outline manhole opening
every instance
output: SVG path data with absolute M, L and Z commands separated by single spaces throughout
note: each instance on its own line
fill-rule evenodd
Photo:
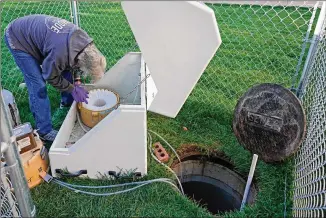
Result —
M 180 178 L 186 196 L 205 208 L 213 214 L 217 214 L 239 210 L 241 205 L 246 184 L 246 180 L 236 172 L 218 162 L 203 161 L 196 158 L 196 159 L 187 158 L 187 161 L 182 161 L 182 165 L 178 164 L 174 165 L 173 169 Z M 252 184 L 246 203 L 250 205 L 254 203 L 256 196 L 256 187 Z M 181 175 L 181 169 L 182 171 L 182 178 Z
M 185 194 L 190 198 L 198 203 L 203 207 L 206 207 L 211 213 L 216 214 L 223 212 L 234 211 L 240 209 L 242 199 L 240 195 L 236 195 L 233 190 L 226 190 L 221 186 L 214 184 L 209 183 L 205 181 L 192 181 L 188 182 L 183 182 L 182 184 Z M 200 179 L 208 179 L 203 177 Z

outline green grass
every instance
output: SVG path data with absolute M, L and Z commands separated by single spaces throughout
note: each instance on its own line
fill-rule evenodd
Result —
M 178 115 L 174 120 L 152 113 L 148 113 L 148 124 L 149 128 L 159 133 L 177 148 L 182 144 L 190 143 L 197 144 L 205 151 L 212 149 L 221 150 L 230 158 L 238 171 L 247 176 L 251 162 L 251 154 L 239 145 L 232 131 L 231 124 L 234 107 L 239 97 L 254 84 L 266 82 L 276 83 L 290 87 L 299 57 L 302 43 L 311 13 L 308 9 L 302 8 L 256 7 L 220 5 L 209 4 L 215 12 L 222 39 L 222 45 L 208 67 Z M 128 194 L 111 197 L 91 197 L 69 191 L 54 184 L 42 184 L 31 191 L 37 207 L 37 211 L 39 216 L 148 216 L 168 216 L 183 217 L 212 216 L 207 211 L 186 198 L 181 196 L 164 184 L 151 185 Z M 108 59 L 108 68 L 112 67 L 127 51 L 138 51 L 137 45 L 119 4 L 103 2 L 97 3 L 82 2 L 79 8 L 82 27 L 94 38 L 95 42 Z M 292 164 L 291 160 L 281 165 L 275 165 L 267 164 L 259 160 L 255 174 L 255 180 L 259 188 L 256 204 L 251 207 L 247 207 L 244 211 L 225 214 L 225 216 L 254 217 L 283 217 L 285 180 L 287 176 L 287 190 L 291 190 L 292 170 Z M 15 94 L 23 121 L 34 122 L 28 107 L 27 92 L 17 87 L 24 80 L 2 42 L 2 86 Z M 2 30 L 12 19 L 26 14 L 41 13 L 54 15 L 69 19 L 69 6 L 67 2 L 22 4 L 6 2 L 2 10 Z M 59 100 L 59 93 L 50 86 L 48 91 L 52 105 L 53 121 L 55 128 L 59 129 L 66 112 L 58 110 Z M 149 158 L 149 175 L 143 179 L 171 176 L 168 172 Z M 114 181 L 68 180 L 75 183 L 94 184 L 114 183 Z M 287 212 L 290 216 L 291 198 L 291 193 L 287 191 Z M 189 131 L 183 131 L 182 126 L 188 127 Z

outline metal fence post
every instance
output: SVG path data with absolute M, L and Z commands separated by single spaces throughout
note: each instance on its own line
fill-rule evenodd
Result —
M 78 5 L 77 0 L 73 0 L 72 2 L 71 0 L 71 8 L 72 12 L 73 22 L 75 25 L 80 26 L 79 22 L 78 11 Z
M 6 167 L 9 171 L 10 179 L 11 180 L 18 205 L 22 217 L 34 217 L 36 213 L 35 205 L 34 205 L 31 197 L 29 188 L 26 180 L 21 161 L 17 147 L 15 139 L 12 137 L 13 133 L 5 107 L 1 90 L 1 85 L 0 88 L 0 132 L 1 154 L 2 152 L 6 163 Z
M 297 65 L 296 70 L 292 79 L 292 83 L 291 90 L 295 90 L 295 85 L 300 69 L 300 67 L 302 63 L 303 58 L 305 54 L 306 46 L 309 39 L 309 37 L 313 23 L 314 23 L 315 15 L 317 10 L 318 4 L 319 6 L 319 2 L 318 0 L 314 6 L 313 13 L 310 19 L 308 27 L 304 41 L 302 45 L 302 48 L 299 60 Z
M 314 33 L 308 53 L 303 70 L 298 86 L 296 94 L 300 99 L 303 94 L 302 91 L 304 88 L 306 80 L 308 76 L 308 73 L 316 51 L 316 47 L 319 40 L 319 36 L 322 30 L 323 26 L 326 16 L 326 3 L 324 0 L 321 8 L 317 23 L 315 28 Z
M 323 4 L 315 31 L 313 45 L 310 47 L 309 54 L 301 80 L 299 96 L 301 100 L 307 116 L 307 125 L 306 136 L 296 155 L 294 168 L 295 170 L 293 185 L 293 217 L 324 217 L 325 211 L 325 162 L 326 140 L 325 133 L 326 125 L 325 121 L 326 101 L 326 86 L 325 79 L 326 60 L 325 56 L 326 50 L 326 1 Z

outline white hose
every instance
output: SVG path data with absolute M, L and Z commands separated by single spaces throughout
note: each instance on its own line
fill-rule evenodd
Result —
M 136 185 L 147 183 L 163 181 L 172 181 L 171 179 L 165 178 L 160 178 L 156 179 L 150 180 L 136 182 L 132 182 L 120 184 L 109 185 L 101 186 L 89 186 L 79 185 L 71 184 L 61 181 L 57 179 L 53 179 L 63 184 L 67 185 L 71 187 L 78 188 L 98 189 L 111 188 L 121 187 L 125 186 Z
M 161 136 L 157 133 L 149 129 L 148 131 L 154 134 L 164 141 L 171 149 L 175 154 L 177 157 L 180 163 L 181 163 L 181 160 L 179 156 L 173 147 Z
M 158 181 L 148 182 L 137 186 L 132 188 L 120 191 L 107 193 L 97 193 L 80 190 L 77 189 L 72 187 L 69 185 L 63 184 L 61 181 L 57 180 L 53 180 L 53 182 L 59 185 L 67 188 L 76 192 L 85 194 L 95 196 L 109 196 L 114 195 L 121 194 L 135 190 L 143 186 L 154 183 L 155 182 L 163 182 L 171 185 L 177 189 L 178 190 L 179 190 L 176 186 L 176 185 L 171 182 L 163 180 L 162 181 Z
M 148 131 L 154 134 L 164 141 L 171 149 L 173 151 L 177 158 L 180 164 L 180 172 L 181 182 L 183 179 L 183 175 L 182 164 L 181 160 L 179 156 L 173 147 L 161 136 L 157 133 L 149 129 Z
M 154 159 L 159 163 L 169 170 L 176 178 L 179 184 L 182 194 L 184 195 L 184 192 L 181 182 L 175 172 L 169 167 L 156 158 L 154 154 L 153 153 L 151 146 L 152 142 L 152 137 L 148 132 L 148 136 L 150 140 L 149 141 L 149 148 L 151 155 L 153 158 Z

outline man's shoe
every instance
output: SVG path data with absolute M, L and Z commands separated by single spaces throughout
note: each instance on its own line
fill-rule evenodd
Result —
M 51 130 L 50 132 L 44 135 L 40 135 L 40 139 L 44 141 L 51 142 L 53 142 L 55 139 L 58 133 L 59 132 L 55 130 Z

